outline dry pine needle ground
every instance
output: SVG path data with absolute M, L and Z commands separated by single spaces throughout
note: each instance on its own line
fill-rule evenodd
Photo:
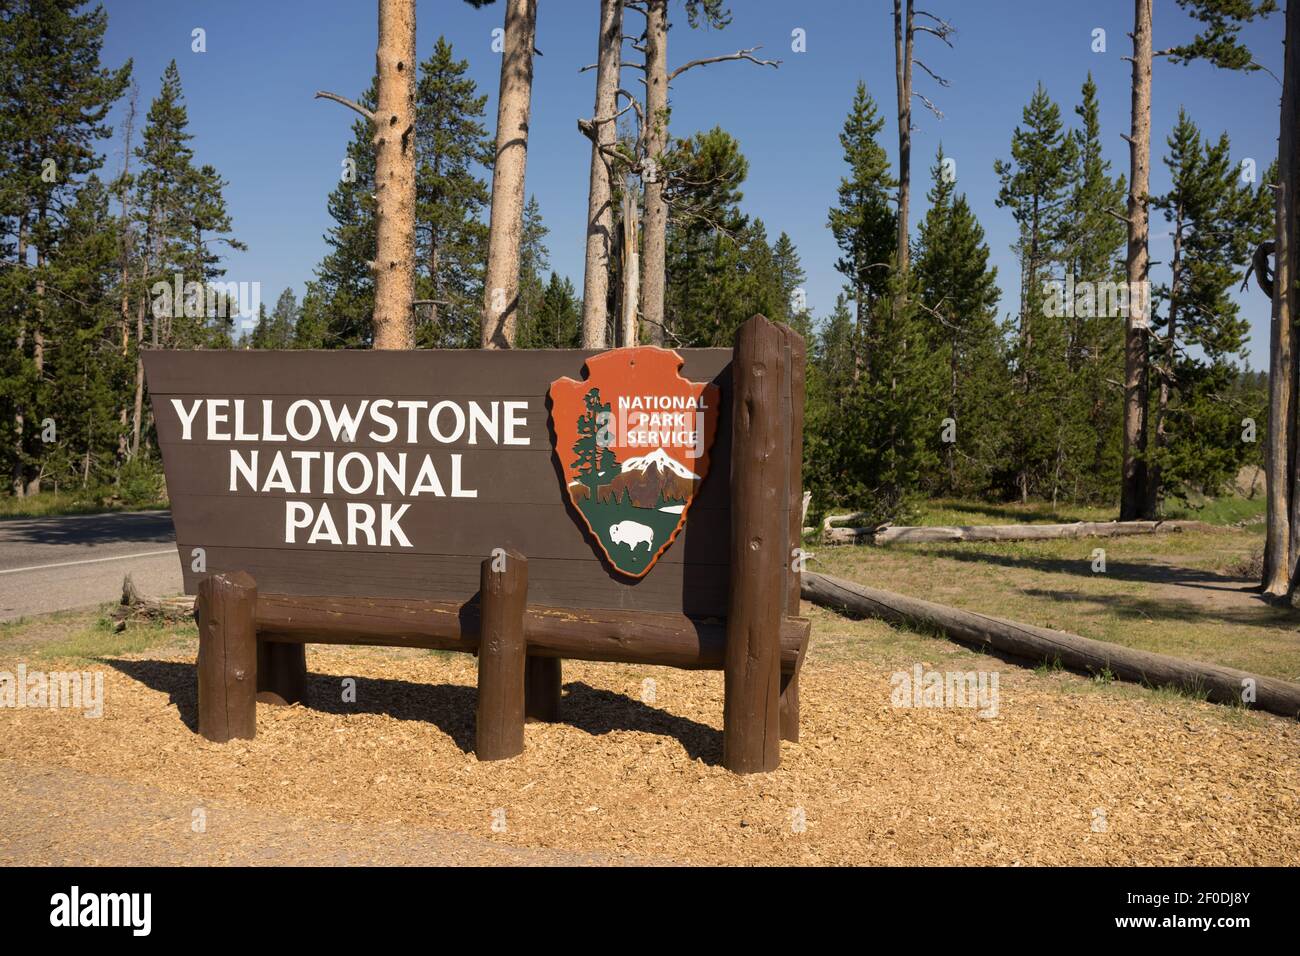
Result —
M 722 675 L 571 661 L 564 664 L 563 723 L 527 725 L 525 755 L 507 762 L 479 763 L 472 754 L 476 672 L 473 657 L 357 648 L 309 648 L 309 706 L 258 707 L 258 738 L 219 746 L 197 737 L 193 643 L 65 666 L 105 672 L 105 716 L 91 720 L 72 710 L 0 710 L 0 775 L 15 785 L 43 778 L 46 787 L 19 787 L 0 818 L 0 862 L 257 862 L 258 833 L 290 848 L 263 862 L 676 862 L 710 864 L 1300 864 L 1300 725 L 1138 689 L 1094 689 L 1086 679 L 1031 671 L 930 640 L 927 668 L 997 670 L 1002 680 L 999 715 L 987 720 L 966 709 L 899 709 L 890 705 L 890 673 L 918 662 L 906 643 L 869 659 L 848 657 L 832 636 L 822 652 L 815 643 L 804 672 L 802 740 L 782 745 L 782 768 L 773 774 L 737 777 L 721 769 Z M 193 807 L 214 807 L 207 831 L 196 835 L 190 822 Z M 338 848 L 361 834 L 368 859 Z M 345 677 L 356 678 L 357 703 L 342 702 Z M 139 810 L 135 818 L 103 813 L 105 803 Z

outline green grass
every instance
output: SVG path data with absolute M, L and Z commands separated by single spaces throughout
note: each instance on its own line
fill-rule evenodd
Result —
M 936 499 L 919 504 L 916 524 L 927 526 L 1054 523 L 1069 523 L 1079 521 L 1106 521 L 1115 519 L 1117 509 L 1109 506 L 1058 505 L 1054 507 L 1050 502 L 1008 503 L 989 503 L 966 500 Z
M 1202 507 L 1194 507 L 1182 501 L 1175 501 L 1167 503 L 1165 516 L 1172 519 L 1187 520 L 1198 520 L 1217 525 L 1230 525 L 1262 519 L 1266 511 L 1266 501 L 1263 495 L 1257 495 L 1253 500 L 1234 496 L 1209 499 Z
M 87 611 L 72 611 L 21 619 L 0 624 L 0 658 L 35 660 L 65 659 L 83 661 L 136 653 L 198 638 L 194 623 L 162 625 L 135 623 L 118 632 L 110 615 L 112 605 L 105 605 L 102 609 Z
M 120 504 L 106 504 L 101 501 L 61 492 L 57 493 L 50 491 L 20 498 L 12 495 L 0 496 L 0 518 L 24 518 L 161 509 L 168 508 L 168 502 L 164 499 L 130 505 Z
M 1245 528 L 1229 527 L 1107 539 L 1074 539 L 998 543 L 962 542 L 908 545 L 817 547 L 810 568 L 915 597 L 1140 649 L 1219 664 L 1289 680 L 1300 680 L 1300 614 L 1268 605 L 1244 588 L 1250 583 L 1228 572 L 1262 545 L 1262 525 Z M 1105 549 L 1107 572 L 1092 573 L 1093 551 Z M 981 505 L 953 508 L 951 503 L 939 503 L 938 511 L 974 513 Z
M 991 503 L 966 500 L 936 499 L 920 503 L 913 522 L 899 522 L 928 526 L 1064 523 L 1083 521 L 1112 521 L 1118 517 L 1118 507 L 1113 505 L 1083 505 L 1061 504 L 1054 506 L 1049 502 L 1028 502 Z M 1264 514 L 1266 504 L 1262 496 L 1252 499 L 1230 496 L 1208 500 L 1199 508 L 1177 499 L 1167 501 L 1163 518 L 1182 520 L 1197 520 L 1216 525 L 1232 525 L 1257 519 Z

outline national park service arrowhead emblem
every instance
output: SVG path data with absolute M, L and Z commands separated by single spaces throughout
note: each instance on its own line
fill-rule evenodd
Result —
M 566 495 L 611 566 L 625 577 L 642 578 L 654 565 L 684 526 L 690 506 L 708 472 L 710 451 L 717 426 L 719 390 L 715 384 L 690 382 L 680 374 L 684 361 L 675 351 L 647 346 L 611 350 L 586 359 L 587 379 L 558 378 L 549 389 L 555 448 Z

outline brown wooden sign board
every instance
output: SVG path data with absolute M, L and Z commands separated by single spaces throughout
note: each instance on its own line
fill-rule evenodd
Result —
M 359 351 L 146 352 L 145 362 L 187 591 L 193 594 L 204 574 L 244 569 L 264 592 L 471 601 L 479 590 L 478 561 L 496 549 L 515 549 L 529 558 L 529 601 L 553 606 L 678 612 L 702 616 L 726 615 L 730 421 L 723 398 L 711 471 L 690 508 L 690 520 L 646 577 L 632 580 L 612 567 L 577 521 L 560 478 L 561 460 L 553 450 L 548 391 L 558 378 L 581 379 L 588 352 L 574 350 L 365 352 Z M 724 396 L 730 389 L 731 349 L 681 350 L 685 378 L 714 385 Z M 344 439 L 356 422 L 354 441 Z M 404 467 L 404 490 L 396 475 Z
M 739 330 L 736 349 L 460 351 L 147 351 L 144 360 L 187 593 L 198 594 L 200 733 L 216 741 L 254 734 L 253 703 L 300 700 L 306 671 L 302 645 L 315 642 L 441 647 L 479 653 L 479 756 L 491 760 L 519 752 L 522 716 L 556 719 L 562 656 L 725 670 L 724 765 L 741 772 L 773 769 L 779 762 L 778 738 L 797 739 L 798 673 L 810 629 L 797 615 L 803 344 L 796 334 L 757 315 Z M 660 410 L 615 424 L 617 439 L 591 451 L 592 417 L 607 408 Z M 733 394 L 744 412 L 733 420 Z

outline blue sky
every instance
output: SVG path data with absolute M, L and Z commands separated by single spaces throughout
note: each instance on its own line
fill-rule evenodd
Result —
M 230 183 L 226 194 L 237 234 L 249 248 L 227 258 L 229 279 L 260 282 L 268 307 L 286 285 L 300 293 L 324 251 L 327 195 L 337 181 L 354 113 L 312 97 L 317 88 L 355 97 L 368 85 L 374 64 L 376 9 L 374 0 L 105 0 L 110 19 L 103 58 L 112 66 L 134 57 L 142 114 L 156 93 L 163 67 L 175 57 L 181 72 L 198 160 L 214 164 Z M 863 79 L 889 119 L 882 139 L 896 158 L 891 0 L 732 0 L 733 22 L 725 30 L 690 30 L 675 0 L 678 23 L 670 33 L 669 68 L 687 60 L 762 44 L 760 55 L 783 60 L 779 69 L 723 62 L 689 71 L 672 88 L 672 133 L 681 136 L 720 124 L 738 139 L 751 167 L 742 209 L 763 219 L 772 238 L 786 230 L 798 247 L 806 271 L 808 303 L 819 317 L 829 312 L 842 283 L 833 265 L 838 253 L 825 221 L 844 167 L 837 138 L 858 81 Z M 1013 308 L 1018 281 L 1011 216 L 995 206 L 994 159 L 1008 156 L 1010 135 L 1039 79 L 1069 118 L 1089 70 L 1099 87 L 1104 145 L 1115 172 L 1128 171 L 1129 63 L 1125 63 L 1133 0 L 929 0 L 924 5 L 953 21 L 959 31 L 950 50 L 930 36 L 918 36 L 918 56 L 952 83 L 942 90 L 918 69 L 915 84 L 945 112 L 940 121 L 917 106 L 913 147 L 913 227 L 924 213 L 929 164 L 940 141 L 957 162 L 958 187 L 967 194 L 989 237 L 1003 292 L 1002 314 Z M 594 60 L 598 0 L 540 0 L 528 181 L 548 226 L 552 267 L 581 285 L 589 143 L 576 129 L 576 119 L 591 115 L 594 77 L 577 69 Z M 1261 173 L 1276 155 L 1279 84 L 1266 73 L 1233 74 L 1201 64 L 1183 67 L 1157 60 L 1154 77 L 1152 190 L 1168 186 L 1160 156 L 1181 104 L 1207 133 L 1229 132 L 1236 159 L 1254 158 Z M 488 99 L 489 126 L 494 124 L 500 58 L 491 50 L 492 31 L 502 25 L 503 3 L 476 10 L 460 0 L 419 0 L 418 56 L 425 59 L 439 33 L 447 36 Z M 1282 72 L 1282 13 L 1242 33 L 1258 60 L 1278 75 Z M 1155 0 L 1154 35 L 1157 50 L 1189 39 L 1196 24 L 1171 0 Z M 1268 303 L 1254 288 L 1239 298 L 1252 325 L 1251 365 L 1266 367 Z M 1168 262 L 1167 226 L 1152 218 L 1152 259 Z M 205 29 L 207 53 L 191 51 L 193 29 Z M 805 30 L 807 52 L 792 52 L 792 30 Z M 1094 29 L 1106 30 L 1106 53 L 1092 52 Z M 109 146 L 108 171 L 120 166 L 120 140 Z M 640 32 L 641 15 L 628 12 L 626 32 Z

